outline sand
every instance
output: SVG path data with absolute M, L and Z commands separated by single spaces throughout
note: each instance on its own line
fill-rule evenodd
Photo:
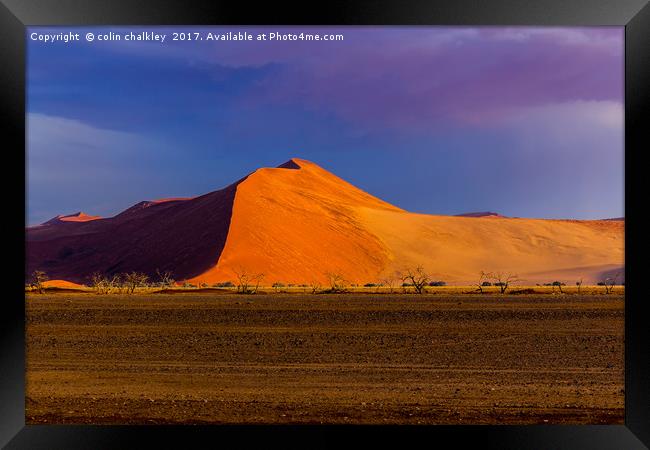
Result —
M 327 283 L 327 272 L 339 273 L 350 283 L 380 282 L 384 278 L 420 265 L 436 279 L 455 284 L 471 284 L 477 281 L 481 271 L 498 271 L 516 273 L 529 284 L 560 281 L 572 284 L 582 277 L 585 283 L 595 283 L 611 272 L 621 271 L 624 263 L 624 222 L 504 218 L 500 216 L 476 217 L 436 216 L 410 213 L 373 197 L 308 161 L 293 159 L 295 169 L 259 169 L 237 187 L 230 231 L 222 254 L 215 268 L 194 278 L 195 282 L 211 282 L 235 279 L 242 269 L 249 273 L 264 273 L 267 283 Z
M 201 294 L 105 296 L 85 294 L 29 295 L 27 300 L 26 423 L 119 423 L 123 424 L 190 423 L 507 424 L 623 424 L 624 415 L 624 298 L 618 295 L 566 296 L 436 295 L 258 295 Z
M 64 280 L 49 280 L 42 283 L 44 288 L 56 288 L 75 289 L 79 289 L 85 287 L 79 284 Z
M 51 277 L 82 283 L 95 271 L 111 274 L 136 270 L 155 277 L 156 270 L 171 271 L 175 279 L 199 283 L 236 282 L 237 274 L 264 274 L 264 283 L 327 284 L 329 274 L 338 274 L 349 283 L 374 283 L 420 265 L 434 278 L 452 284 L 471 284 L 478 281 L 480 271 L 499 271 L 518 274 L 528 285 L 556 281 L 573 284 L 580 279 L 592 284 L 611 274 L 622 272 L 624 265 L 624 220 L 583 221 L 509 218 L 481 213 L 477 217 L 441 216 L 410 213 L 370 195 L 311 162 L 295 158 L 275 168 L 261 168 L 223 189 L 193 198 L 176 198 L 140 202 L 114 217 L 102 219 L 80 213 L 70 221 L 59 220 L 27 229 L 27 273 L 42 269 Z
M 86 222 L 94 220 L 101 219 L 101 216 L 97 216 L 89 215 L 83 212 L 78 212 L 73 214 L 67 215 L 59 215 L 44 223 L 47 224 L 55 224 L 61 222 Z

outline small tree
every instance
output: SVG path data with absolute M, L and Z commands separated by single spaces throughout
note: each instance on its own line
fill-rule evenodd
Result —
M 133 271 L 122 276 L 126 287 L 127 293 L 133 294 L 136 288 L 145 285 L 149 277 L 146 274 Z
M 106 293 L 110 293 L 114 291 L 121 292 L 124 287 L 125 289 L 125 282 L 121 274 L 114 274 L 110 279 L 106 278 L 104 280 Z
M 506 272 L 493 272 L 489 274 L 488 273 L 488 277 L 493 280 L 493 285 L 500 287 L 500 293 L 504 294 L 510 285 L 521 280 L 517 274 L 510 273 Z
M 285 285 L 284 284 L 279 282 L 275 282 L 272 286 L 276 293 L 280 292 L 281 289 L 285 287 Z
M 321 291 L 322 287 L 321 283 L 317 281 L 313 281 L 310 286 L 311 288 L 312 294 L 316 294 Z
M 395 275 L 391 275 L 386 277 L 381 280 L 381 284 L 387 287 L 388 287 L 389 294 L 394 292 L 394 288 L 399 278 Z
M 556 286 L 557 286 L 559 290 L 560 293 L 563 294 L 562 286 L 566 286 L 564 285 L 566 284 L 559 281 L 555 281 L 550 284 L 553 286 L 553 292 Z
M 403 284 L 407 283 L 413 286 L 416 293 L 421 294 L 426 292 L 425 287 L 429 281 L 429 276 L 424 270 L 422 266 L 418 266 L 417 268 L 413 270 L 409 268 L 402 277 Z
M 341 274 L 333 272 L 327 272 L 326 275 L 330 287 L 329 292 L 336 293 L 345 292 L 345 287 L 346 281 Z
M 166 271 L 162 272 L 158 269 L 156 269 L 156 273 L 158 278 L 159 285 L 162 287 L 167 287 L 167 288 L 171 287 L 175 284 L 175 280 L 173 278 L 172 272 L 170 271 Z
M 484 271 L 481 271 L 480 274 L 479 279 L 477 283 L 477 291 L 482 294 L 483 292 L 483 287 L 490 286 L 493 284 L 487 280 L 490 278 L 490 274 Z
M 578 291 L 578 295 L 582 294 L 581 293 L 581 289 L 583 282 L 583 278 L 580 278 L 577 282 L 576 280 L 576 284 Z
M 109 283 L 107 278 L 102 274 L 98 272 L 94 272 L 90 277 L 90 285 L 97 294 L 107 294 L 109 289 L 108 286 Z
M 256 293 L 259 288 L 260 284 L 264 277 L 264 273 L 259 273 L 249 274 L 247 270 L 243 268 L 239 268 L 235 273 L 238 281 L 237 288 L 237 292 L 244 294 L 252 294 Z
M 45 272 L 39 270 L 35 270 L 31 276 L 31 286 L 35 289 L 41 294 L 43 293 L 43 288 L 44 288 L 43 284 L 49 279 Z
M 597 283 L 603 285 L 605 288 L 605 293 L 608 294 L 612 293 L 615 286 L 620 275 L 620 272 L 613 275 L 615 276 L 610 276 L 603 279 L 601 283 Z

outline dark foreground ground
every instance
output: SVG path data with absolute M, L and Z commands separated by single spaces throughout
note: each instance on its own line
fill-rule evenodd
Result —
M 127 296 L 59 293 L 27 296 L 27 394 L 26 407 L 27 423 L 310 423 L 435 424 L 624 423 L 624 300 L 622 296 L 532 295 L 525 296 L 433 295 L 282 295 L 156 294 Z

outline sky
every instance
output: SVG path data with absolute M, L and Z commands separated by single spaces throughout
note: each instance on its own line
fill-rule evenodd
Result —
M 409 211 L 432 214 L 456 214 L 478 211 L 493 211 L 516 217 L 595 219 L 624 216 L 624 27 L 563 28 L 537 27 L 364 27 L 73 27 L 30 27 L 27 31 L 27 224 L 34 225 L 58 215 L 80 211 L 109 218 L 139 201 L 170 197 L 189 197 L 220 189 L 258 168 L 276 166 L 293 157 L 311 160 L 371 194 Z M 268 40 L 269 34 L 343 34 L 342 41 Z M 129 32 L 165 34 L 165 41 L 125 41 Z M 253 41 L 205 40 L 229 32 L 251 34 Z M 79 33 L 80 41 L 44 41 L 46 34 Z M 202 41 L 172 41 L 173 32 L 199 33 Z M 99 41 L 98 35 L 121 35 L 121 41 Z M 86 32 L 98 36 L 91 42 L 85 39 Z

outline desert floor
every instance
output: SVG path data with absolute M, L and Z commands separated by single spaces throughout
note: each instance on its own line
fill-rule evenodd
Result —
M 27 326 L 26 423 L 126 423 L 130 424 L 191 423 L 308 423 L 439 424 L 624 423 L 624 297 L 620 295 L 332 295 L 242 295 L 209 293 L 110 295 L 59 293 L 26 296 Z

